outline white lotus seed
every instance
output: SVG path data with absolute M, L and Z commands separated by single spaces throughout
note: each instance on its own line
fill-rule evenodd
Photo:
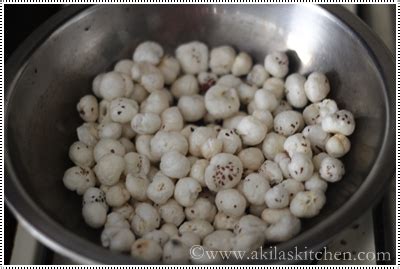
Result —
M 253 110 L 252 116 L 253 116 L 262 122 L 267 128 L 267 130 L 273 130 L 274 124 L 274 120 L 272 115 L 270 111 L 266 110 L 255 110 L 254 112 Z
M 289 195 L 289 200 L 291 201 L 296 194 L 301 191 L 304 191 L 304 187 L 303 183 L 293 179 L 290 178 L 285 180 L 280 183 L 287 191 Z
M 288 166 L 289 172 L 291 177 L 294 179 L 302 182 L 307 180 L 312 176 L 314 169 L 313 164 L 309 156 L 306 155 L 302 153 L 295 153 L 292 157 L 290 162 Z
M 180 66 L 178 60 L 174 57 L 169 55 L 165 55 L 161 60 L 160 64 L 158 66 L 159 69 L 163 75 L 165 84 L 170 85 L 175 81 L 178 76 L 180 72 Z
M 263 66 L 259 64 L 255 64 L 257 65 L 254 65 L 250 72 L 248 73 L 247 78 L 246 77 L 248 83 L 257 87 L 261 87 L 266 80 L 269 76 L 269 75 Z
M 164 222 L 172 224 L 177 227 L 183 222 L 185 218 L 185 214 L 183 209 L 181 205 L 175 200 L 173 199 L 169 199 L 166 203 L 160 206 L 159 211 L 161 217 Z
M 120 138 L 122 134 L 122 125 L 118 123 L 114 122 L 107 122 L 109 123 L 104 123 L 100 124 L 97 126 L 98 130 L 98 137 L 101 139 L 107 138 L 116 140 Z
M 168 241 L 169 237 L 169 235 L 165 232 L 161 230 L 154 230 L 146 234 L 141 238 L 146 239 L 152 240 L 156 242 L 161 246 L 165 246 L 163 245 Z
M 109 206 L 116 207 L 122 206 L 125 203 L 130 199 L 130 194 L 123 184 L 119 183 L 110 187 L 106 193 L 106 201 Z

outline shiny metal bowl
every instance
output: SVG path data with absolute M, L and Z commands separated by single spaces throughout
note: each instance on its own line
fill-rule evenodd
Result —
M 289 250 L 295 247 L 312 249 L 322 245 L 354 220 L 376 201 L 384 191 L 388 181 L 394 172 L 395 89 L 393 56 L 389 54 L 382 42 L 357 18 L 340 6 L 292 5 L 195 5 L 173 6 L 103 5 L 98 6 L 72 6 L 65 9 L 45 23 L 27 39 L 6 64 L 6 166 L 5 191 L 7 204 L 37 238 L 58 252 L 85 263 L 109 263 L 118 264 L 139 262 L 131 257 L 111 252 L 99 246 L 99 230 L 93 230 L 85 225 L 81 216 L 81 198 L 64 188 L 62 181 L 63 172 L 72 164 L 68 159 L 68 147 L 76 138 L 75 129 L 81 123 L 74 107 L 81 96 L 91 91 L 91 81 L 96 74 L 110 69 L 117 60 L 125 57 L 130 58 L 133 50 L 138 43 L 148 39 L 161 42 L 171 54 L 178 44 L 192 40 L 202 40 L 211 46 L 229 44 L 248 52 L 261 63 L 266 53 L 276 50 L 287 50 L 290 56 L 290 70 L 306 74 L 314 70 L 326 72 L 331 82 L 332 91 L 331 97 L 338 101 L 339 106 L 354 112 L 358 128 L 351 137 L 352 150 L 344 159 L 347 171 L 345 178 L 337 183 L 330 185 L 327 194 L 327 203 L 318 217 L 304 220 L 302 233 L 293 239 L 278 245 L 278 250 Z

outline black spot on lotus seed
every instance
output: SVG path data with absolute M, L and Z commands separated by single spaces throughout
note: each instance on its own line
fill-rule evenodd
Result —
M 119 116 L 122 112 L 123 111 L 118 111 L 117 113 Z
M 109 150 L 112 152 L 110 153 L 115 153 L 115 150 L 113 149 Z

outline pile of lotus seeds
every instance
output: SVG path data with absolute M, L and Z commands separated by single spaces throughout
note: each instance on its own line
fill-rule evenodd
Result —
M 113 71 L 100 74 L 93 81 L 93 95 L 87 95 L 78 100 L 77 109 L 84 123 L 77 128 L 78 141 L 70 145 L 69 156 L 74 165 L 65 172 L 63 179 L 66 188 L 83 196 L 82 216 L 86 223 L 93 228 L 102 228 L 101 242 L 104 247 L 151 262 L 178 263 L 197 263 L 218 262 L 221 256 L 209 262 L 206 255 L 201 259 L 190 259 L 189 248 L 194 245 L 202 245 L 205 250 L 254 250 L 266 243 L 277 243 L 291 239 L 301 231 L 301 218 L 312 218 L 318 214 L 326 202 L 325 193 L 329 182 L 340 181 L 346 171 L 340 158 L 350 150 L 349 136 L 356 129 L 353 114 L 346 110 L 339 110 L 335 101 L 327 98 L 330 91 L 329 81 L 323 73 L 313 72 L 306 77 L 298 73 L 288 74 L 288 56 L 282 52 L 274 52 L 267 55 L 263 64 L 254 64 L 251 56 L 245 52 L 237 52 L 230 46 L 221 46 L 210 49 L 203 43 L 195 41 L 178 46 L 174 56 L 165 54 L 163 49 L 157 42 L 147 41 L 137 46 L 132 59 L 125 59 L 116 63 Z

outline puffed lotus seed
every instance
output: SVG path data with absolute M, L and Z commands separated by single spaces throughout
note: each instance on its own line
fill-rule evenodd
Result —
M 216 84 L 209 89 L 206 93 L 204 98 L 205 102 L 205 106 L 208 112 L 214 117 L 222 119 L 227 118 L 233 115 L 239 111 L 240 103 L 239 98 L 235 89 L 226 86 L 221 84 Z
M 150 183 L 148 179 L 139 175 L 135 176 L 131 174 L 128 174 L 126 178 L 125 185 L 126 188 L 130 194 L 133 199 L 140 201 L 146 201 L 147 198 L 146 191 Z
M 152 240 L 156 242 L 161 246 L 165 246 L 164 245 L 168 240 L 170 236 L 165 232 L 161 230 L 153 230 L 153 231 L 148 233 L 143 236 L 143 239 L 147 239 Z
M 263 85 L 263 89 L 272 93 L 275 95 L 276 99 L 280 101 L 284 96 L 285 92 L 284 90 L 285 88 L 284 82 L 281 78 L 271 77 L 265 81 Z
M 188 220 L 201 219 L 205 220 L 211 223 L 214 219 L 215 216 L 217 212 L 215 205 L 208 199 L 199 197 L 193 205 L 185 208 L 185 213 L 186 217 Z
M 184 126 L 184 119 L 178 107 L 170 107 L 162 112 L 161 117 L 161 130 L 168 131 L 176 131 L 178 132 L 182 130 Z
M 124 158 L 116 154 L 108 154 L 101 158 L 93 169 L 100 183 L 109 186 L 111 186 L 115 184 L 119 181 L 120 177 L 123 172 L 125 167 L 125 163 Z
M 151 205 L 147 203 L 139 203 L 135 208 L 135 214 L 132 219 L 131 224 L 131 226 L 135 234 L 139 236 L 142 236 L 149 232 L 150 232 L 158 228 L 160 224 L 160 217 L 158 212 L 156 208 L 155 208 Z
M 160 128 L 161 126 L 161 120 L 160 116 L 154 113 L 139 113 L 134 116 L 131 121 L 131 126 L 134 131 L 139 134 L 143 135 L 147 134 L 147 135 L 156 133 Z
M 263 176 L 257 173 L 253 173 L 246 176 L 246 177 L 243 182 L 242 191 L 243 194 L 249 202 L 250 204 L 255 205 L 260 205 L 264 204 L 264 196 L 266 192 L 270 189 L 270 185 L 267 179 Z
M 207 46 L 203 43 L 197 41 L 193 41 L 179 46 L 176 50 L 175 53 L 177 60 L 178 60 L 183 71 L 188 74 L 196 74 L 207 71 L 208 65 L 208 50 Z
M 320 211 L 326 202 L 326 198 L 323 192 L 316 190 L 312 190 L 308 191 L 298 192 L 294 197 L 290 204 L 290 209 L 291 213 L 297 217 L 302 218 L 310 218 L 318 215 Z
M 237 134 L 235 129 L 222 129 L 218 134 L 217 138 L 222 140 L 223 142 L 223 146 L 222 150 L 225 154 L 226 153 L 234 154 L 240 151 L 242 147 L 242 141 L 239 135 Z
M 110 104 L 110 115 L 112 120 L 116 122 L 122 123 L 126 123 L 131 121 L 131 120 L 138 112 L 139 108 L 138 104 L 134 100 L 126 98 L 118 98 L 113 100 L 112 100 Z
M 240 76 L 247 75 L 250 71 L 253 64 L 252 58 L 251 57 L 248 53 L 244 52 L 240 52 L 235 58 L 232 65 L 231 69 L 231 73 L 235 76 L 239 77 Z
M 263 211 L 262 215 L 262 219 L 267 222 L 267 228 L 265 231 L 265 238 L 270 241 L 275 242 L 279 242 L 286 241 L 292 238 L 300 232 L 301 228 L 301 224 L 300 220 L 291 213 L 288 208 L 282 209 L 272 209 L 268 208 Z
M 160 168 L 161 172 L 162 172 L 167 176 L 173 178 L 182 178 L 186 176 L 189 172 L 190 170 L 190 162 L 185 156 L 180 153 L 176 151 L 170 151 L 166 153 L 161 157 Z
M 269 54 L 265 57 L 264 64 L 265 70 L 270 74 L 275 77 L 281 78 L 285 77 L 289 70 L 289 60 L 286 54 L 282 52 L 274 52 L 270 54 Z
M 232 250 L 232 238 L 235 236 L 231 231 L 227 230 L 215 230 L 215 231 L 206 236 L 203 240 L 203 246 L 207 247 L 211 249 L 215 249 L 224 251 L 228 251 Z
M 146 192 L 148 198 L 155 203 L 161 205 L 165 203 L 173 195 L 174 191 L 174 185 L 173 181 L 169 178 L 165 176 L 157 176 L 149 185 Z
M 97 120 L 98 116 L 98 103 L 96 98 L 92 95 L 86 95 L 80 99 L 78 104 L 77 105 L 77 112 L 78 110 L 80 116 L 84 121 L 89 122 L 94 122 Z
M 139 259 L 141 259 L 148 262 L 158 262 L 162 259 L 163 252 L 162 248 L 159 243 L 151 239 L 141 238 L 140 238 L 133 243 L 131 247 L 131 255 Z
M 304 85 L 305 94 L 307 95 L 308 100 L 309 100 L 314 103 L 323 100 L 328 95 L 330 91 L 330 87 L 329 82 L 325 74 L 318 72 L 313 72 L 308 76 L 306 81 Z
M 205 179 L 205 171 L 209 164 L 209 161 L 205 159 L 198 159 L 200 160 L 196 160 L 194 164 L 191 167 L 190 173 L 190 177 L 196 179 L 202 187 L 205 187 L 206 186 Z
M 284 111 L 278 114 L 274 119 L 274 129 L 277 133 L 285 136 L 289 136 L 294 134 L 300 130 L 304 127 L 304 123 L 302 115 L 298 112 L 293 110 L 288 110 L 290 111 Z
M 82 142 L 90 147 L 94 147 L 97 144 L 98 140 L 98 133 L 97 124 L 95 123 L 84 123 L 76 129 L 78 139 Z
M 284 152 L 284 148 L 283 146 L 286 139 L 285 136 L 279 134 L 274 132 L 271 132 L 266 135 L 262 145 L 262 150 L 264 155 L 266 159 L 270 160 L 274 160 L 275 156 L 279 153 L 280 153 Z
M 228 74 L 231 70 L 235 61 L 236 56 L 236 52 L 235 51 L 232 47 L 228 46 L 222 46 L 214 48 L 213 48 L 210 53 L 210 60 L 209 65 L 212 72 L 218 75 L 221 75 Z
M 197 79 L 194 75 L 188 74 L 180 77 L 176 80 L 174 82 L 171 87 L 171 91 L 172 95 L 176 98 L 179 98 L 183 96 L 188 96 L 198 94 L 199 90 L 199 87 Z
M 261 143 L 264 139 L 266 135 L 268 130 L 265 124 L 254 116 L 248 116 L 244 118 L 239 122 L 237 129 L 238 134 L 240 135 L 244 144 L 247 145 L 253 146 Z
M 205 174 L 205 183 L 209 189 L 216 192 L 223 189 L 228 189 L 232 188 L 238 184 L 241 179 L 243 171 L 243 166 L 240 160 L 237 156 L 231 154 L 225 153 L 221 153 L 214 156 L 210 161 L 209 165 L 206 169 Z
M 278 209 L 287 207 L 289 204 L 289 192 L 280 184 L 279 184 L 268 190 L 265 194 L 265 202 L 268 207 L 269 208 Z
M 290 175 L 293 179 L 303 182 L 307 180 L 312 176 L 314 169 L 313 163 L 309 156 L 305 154 L 301 153 L 295 153 L 292 157 L 288 167 Z
M 133 60 L 136 62 L 147 62 L 155 65 L 159 63 L 164 53 L 162 46 L 157 43 L 153 41 L 145 41 L 137 46 L 134 52 L 133 56 Z
M 131 70 L 134 62 L 132 60 L 128 59 L 122 59 L 116 63 L 114 67 L 114 71 L 125 74 L 129 76 L 131 76 Z
M 304 181 L 304 186 L 306 190 L 318 190 L 324 192 L 326 191 L 328 187 L 328 183 L 320 177 L 318 173 L 314 173 L 312 177 L 305 182 Z
M 250 72 L 248 73 L 247 78 L 247 82 L 251 85 L 253 85 L 257 87 L 261 87 L 266 80 L 269 76 L 269 75 L 263 66 L 259 64 L 255 64 L 257 65 L 254 65 Z
M 238 156 L 242 163 L 244 169 L 252 170 L 254 171 L 258 170 L 264 161 L 264 156 L 262 152 L 259 148 L 255 147 L 250 147 L 239 151 Z
M 341 134 L 335 134 L 335 135 L 329 138 L 326 142 L 325 147 L 326 151 L 331 157 L 338 158 L 342 157 L 349 152 L 351 144 L 349 139 L 345 136 Z
M 78 195 L 82 195 L 88 188 L 93 187 L 95 186 L 96 182 L 96 178 L 93 172 L 90 168 L 84 167 L 75 166 L 66 170 L 63 177 L 63 182 L 66 188 L 72 191 L 76 191 Z
M 209 234 L 214 231 L 214 227 L 207 221 L 199 219 L 194 219 L 196 220 L 187 221 L 182 224 L 179 228 L 179 232 L 182 234 L 185 232 L 192 232 L 196 234 L 202 239 Z
M 106 123 L 100 124 L 97 126 L 98 130 L 98 137 L 101 139 L 107 139 L 105 138 L 114 139 L 118 140 L 121 137 L 122 133 L 122 125 L 119 123 L 113 122 L 110 122 Z
M 245 211 L 246 205 L 246 200 L 243 195 L 239 193 L 240 192 L 234 189 L 223 189 L 219 191 L 218 192 L 215 199 L 215 200 L 218 210 L 229 216 L 235 217 L 239 217 L 243 215 Z
M 185 207 L 192 206 L 195 202 L 196 201 L 198 196 L 202 189 L 200 185 L 197 180 L 194 179 L 189 177 L 186 177 L 179 179 L 175 186 L 174 195 L 175 200 L 181 205 Z
M 177 201 L 173 199 L 169 199 L 166 203 L 160 206 L 159 211 L 161 217 L 164 222 L 172 224 L 176 226 L 177 227 L 183 222 L 185 218 L 185 214 L 183 208 Z
M 305 91 L 304 86 L 306 79 L 301 75 L 296 73 L 288 76 L 285 81 L 286 95 L 287 100 L 290 105 L 296 108 L 302 108 L 306 106 L 308 101 Z
M 165 84 L 170 85 L 175 81 L 178 76 L 180 72 L 180 65 L 178 61 L 175 57 L 169 55 L 165 55 L 161 60 L 161 61 L 158 66 L 159 69 L 163 75 Z
M 329 182 L 336 182 L 340 180 L 341 180 L 345 172 L 344 164 L 339 159 L 328 156 L 322 160 L 319 171 L 321 178 Z
M 93 149 L 87 145 L 82 142 L 78 141 L 72 144 L 69 149 L 69 157 L 74 164 L 78 166 L 87 167 L 89 167 L 93 166 L 94 162 Z

